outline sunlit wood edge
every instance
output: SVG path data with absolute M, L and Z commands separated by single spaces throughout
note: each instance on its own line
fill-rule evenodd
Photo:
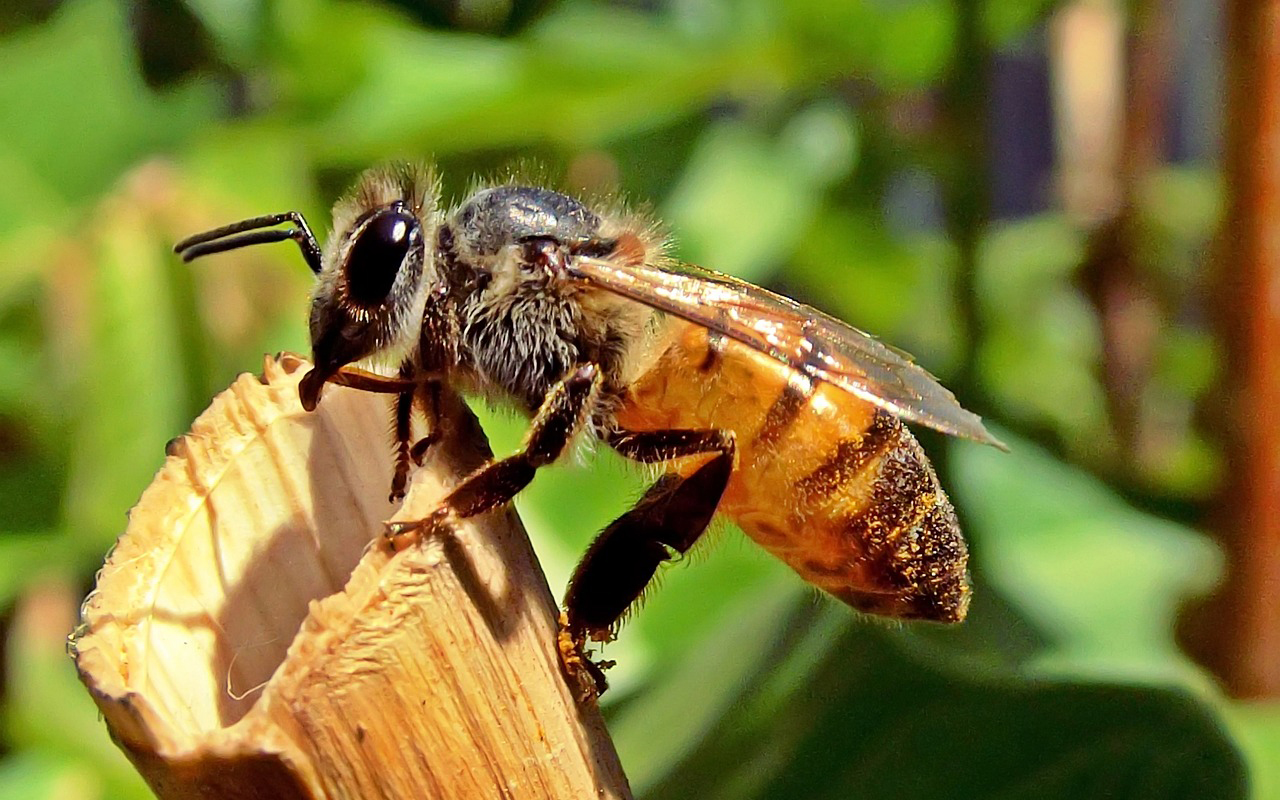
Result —
M 262 379 L 243 375 L 198 419 L 140 501 L 87 602 L 72 649 L 80 675 L 99 706 L 110 732 L 160 797 L 189 797 L 214 792 L 223 797 L 477 797 L 509 792 L 518 797 L 630 797 L 626 781 L 594 702 L 580 702 L 564 677 L 555 646 L 556 606 L 515 513 L 506 510 L 460 525 L 452 541 L 429 541 L 393 555 L 374 538 L 341 591 L 311 601 L 287 653 L 243 716 L 226 726 L 182 724 L 140 681 L 138 652 L 165 675 L 210 675 L 211 664 L 163 663 L 163 655 L 139 649 L 138 638 L 155 608 L 155 589 L 181 536 L 181 522 L 206 500 L 191 478 L 197 467 L 210 473 L 195 482 L 219 493 L 223 472 L 275 426 L 307 425 L 350 459 L 350 467 L 388 476 L 387 399 L 331 386 L 318 411 L 309 418 L 298 403 L 296 387 L 307 363 L 289 356 L 266 362 Z M 487 445 L 469 411 L 453 396 L 446 413 L 450 428 L 428 463 L 415 473 L 407 499 L 393 519 L 425 517 L 450 484 L 488 457 Z M 237 530 L 235 537 L 262 536 L 264 531 Z M 274 587 L 288 592 L 286 575 Z

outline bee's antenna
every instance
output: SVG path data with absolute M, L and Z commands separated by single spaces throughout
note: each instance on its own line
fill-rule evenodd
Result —
M 313 273 L 319 273 L 322 265 L 321 249 L 314 235 L 300 212 L 289 211 L 244 220 L 188 237 L 175 245 L 174 250 L 186 262 L 207 255 L 253 245 L 288 240 L 297 242 L 304 258 Z M 286 222 L 292 223 L 295 227 L 290 228 L 262 230 Z

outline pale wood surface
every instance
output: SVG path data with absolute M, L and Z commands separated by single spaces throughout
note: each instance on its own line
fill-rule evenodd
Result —
M 113 735 L 161 797 L 332 798 L 514 798 L 630 797 L 625 779 L 594 702 L 578 702 L 563 675 L 555 643 L 556 606 L 514 512 L 498 512 L 460 526 L 455 536 L 391 554 L 379 543 L 383 520 L 424 517 L 451 483 L 487 458 L 487 444 L 458 398 L 447 399 L 450 431 L 414 479 L 402 509 L 385 500 L 391 474 L 388 398 L 330 386 L 318 410 L 309 415 L 298 406 L 296 385 L 307 365 L 293 356 L 266 362 L 263 380 L 243 375 L 193 424 L 139 503 L 86 604 L 74 648 L 78 667 Z

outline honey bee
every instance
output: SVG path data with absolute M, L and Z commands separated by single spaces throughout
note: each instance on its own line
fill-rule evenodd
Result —
M 970 596 L 966 548 L 953 507 L 905 421 L 1003 448 L 977 417 L 906 355 L 819 311 L 735 278 L 670 260 L 664 238 L 651 221 L 608 204 L 591 206 L 559 191 L 514 182 L 480 187 L 453 209 L 440 209 L 438 180 L 427 166 L 395 165 L 366 171 L 333 211 L 333 231 L 323 248 L 297 211 L 254 218 L 188 238 L 174 248 L 185 260 L 258 243 L 293 240 L 318 279 L 309 311 L 314 366 L 299 384 L 302 406 L 314 410 L 327 381 L 394 394 L 395 446 L 392 499 L 402 497 L 412 462 L 420 461 L 438 427 L 433 399 L 443 384 L 515 405 L 533 418 L 521 451 L 489 463 L 461 481 L 428 520 L 391 526 L 392 536 L 419 535 L 504 505 L 532 480 L 538 468 L 558 460 L 581 430 L 638 463 L 661 465 L 663 472 L 638 502 L 600 533 L 577 565 L 564 596 L 563 636 L 576 647 L 609 639 L 664 562 L 690 550 L 718 512 L 811 583 L 861 612 L 950 623 L 964 619 Z M 378 357 L 399 367 L 393 378 L 351 366 Z M 411 418 L 416 406 L 425 412 L 429 433 L 411 445 Z

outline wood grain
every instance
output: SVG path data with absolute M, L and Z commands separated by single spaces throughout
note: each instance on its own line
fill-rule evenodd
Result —
M 457 397 L 446 398 L 446 436 L 413 478 L 407 498 L 398 511 L 385 500 L 392 470 L 387 398 L 330 386 L 316 413 L 306 414 L 297 401 L 297 384 L 307 364 L 288 356 L 266 362 L 262 379 L 243 375 L 197 420 L 191 433 L 171 446 L 168 460 L 133 512 L 88 601 L 71 650 L 111 733 L 161 798 L 496 798 L 631 797 L 594 701 L 579 702 L 564 677 L 555 643 L 557 608 L 514 512 L 501 511 L 460 525 L 455 534 L 392 553 L 380 544 L 383 520 L 424 517 L 452 483 L 489 457 L 487 444 L 473 417 Z

